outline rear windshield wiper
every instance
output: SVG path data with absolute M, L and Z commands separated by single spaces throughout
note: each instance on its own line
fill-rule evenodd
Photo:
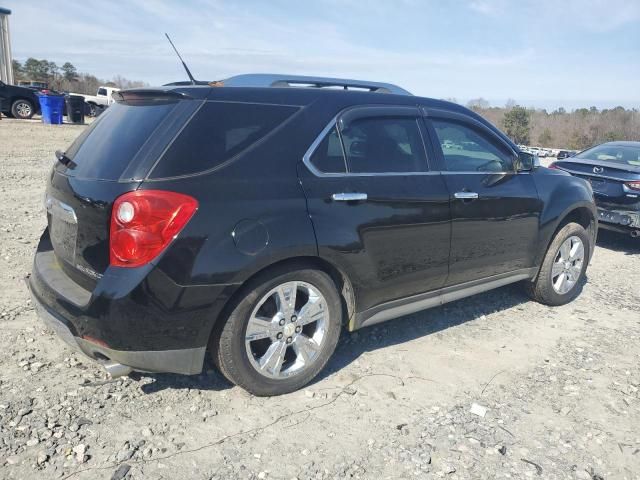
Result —
M 66 152 L 63 152 L 59 150 L 55 151 L 55 155 L 58 161 L 67 167 L 72 160 L 66 155 Z

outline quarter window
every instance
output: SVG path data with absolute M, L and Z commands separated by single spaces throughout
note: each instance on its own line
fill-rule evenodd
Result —
M 425 149 L 416 118 L 400 117 L 372 117 L 353 120 L 341 133 L 350 173 L 393 173 L 424 172 L 427 168 Z
M 151 178 L 162 178 L 199 173 L 216 167 L 245 151 L 261 140 L 282 124 L 298 111 L 298 107 L 274 105 L 224 102 L 206 102 L 175 140 L 151 173 Z
M 339 136 L 334 126 L 317 147 L 311 157 L 311 163 L 319 170 L 325 173 L 344 173 L 346 170 L 343 152 Z
M 460 123 L 433 119 L 432 124 L 435 129 L 443 154 L 446 165 L 448 171 L 481 172 L 502 172 L 511 171 L 513 167 L 511 156 L 506 152 L 499 148 L 483 134 Z

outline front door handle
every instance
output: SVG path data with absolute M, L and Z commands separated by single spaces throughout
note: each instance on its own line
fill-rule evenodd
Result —
M 479 195 L 475 192 L 471 192 L 464 191 L 460 192 L 456 192 L 453 196 L 457 199 L 470 200 L 477 199 Z
M 368 197 L 366 193 L 334 193 L 331 198 L 335 201 L 343 201 L 347 202 L 358 201 L 366 201 Z

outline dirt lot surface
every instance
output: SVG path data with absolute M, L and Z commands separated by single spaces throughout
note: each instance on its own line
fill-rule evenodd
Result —
M 229 384 L 208 365 L 201 376 L 145 375 L 111 381 L 95 363 L 69 350 L 37 320 L 22 278 L 30 271 L 33 252 L 45 223 L 43 188 L 56 148 L 65 148 L 84 127 L 45 125 L 2 119 L 0 131 L 0 479 L 179 479 L 241 479 L 426 478 L 469 479 L 533 478 L 554 479 L 640 479 L 640 241 L 602 232 L 582 295 L 570 305 L 553 309 L 529 301 L 515 285 L 343 336 L 335 356 L 318 380 L 303 391 L 275 398 L 256 398 Z

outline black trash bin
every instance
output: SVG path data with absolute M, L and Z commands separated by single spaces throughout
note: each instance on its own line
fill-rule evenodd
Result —
M 67 119 L 69 123 L 78 124 L 85 124 L 85 102 L 84 97 L 75 95 L 66 95 L 66 101 Z

